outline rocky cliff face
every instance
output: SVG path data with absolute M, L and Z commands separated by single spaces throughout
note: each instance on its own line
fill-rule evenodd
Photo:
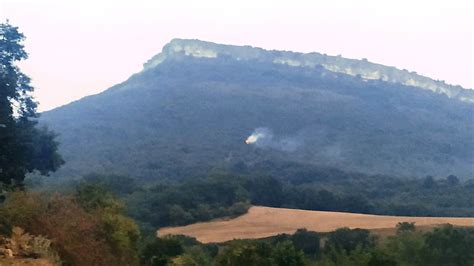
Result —
M 394 83 L 397 83 L 446 95 L 446 96 L 466 102 L 474 103 L 474 90 L 465 89 L 460 86 L 455 86 L 447 84 L 443 81 L 434 80 L 416 73 L 370 62 L 365 59 L 359 60 L 346 58 L 339 56 L 331 56 L 314 52 L 312 53 L 300 53 L 284 51 L 269 51 L 259 48 L 248 46 L 243 46 L 225 45 L 209 42 L 197 40 L 174 39 L 164 47 L 162 52 L 154 57 L 144 64 L 144 70 L 150 69 L 160 64 L 167 58 L 175 58 L 181 56 L 190 56 L 200 58 L 208 58 L 227 57 L 238 60 L 253 60 L 263 62 L 270 62 L 276 64 L 282 64 L 295 67 L 300 67 L 315 68 L 321 66 L 330 71 L 360 77 L 366 80 L 381 80 Z

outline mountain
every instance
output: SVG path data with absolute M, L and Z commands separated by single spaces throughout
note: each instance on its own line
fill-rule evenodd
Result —
M 472 90 L 450 85 L 406 71 L 369 62 L 315 53 L 306 54 L 281 51 L 269 51 L 248 46 L 223 45 L 200 41 L 175 39 L 166 45 L 162 52 L 145 63 L 142 71 L 101 93 L 87 97 L 43 114 L 40 121 L 59 133 L 60 149 L 67 163 L 57 175 L 73 177 L 91 172 L 107 172 L 126 173 L 141 179 L 177 178 L 205 174 L 214 169 L 225 169 L 244 173 L 261 165 L 272 165 L 274 170 L 286 163 L 294 163 L 302 166 L 333 167 L 348 171 L 405 176 L 444 176 L 454 174 L 462 178 L 473 177 L 474 130 L 472 121 L 474 94 Z M 261 133 L 262 139 L 248 146 L 243 142 L 252 132 Z
M 183 54 L 189 56 L 204 58 L 229 57 L 238 60 L 255 60 L 260 62 L 264 62 L 287 65 L 297 67 L 305 67 L 314 68 L 320 66 L 333 72 L 347 74 L 369 80 L 381 80 L 415 87 L 446 95 L 446 96 L 468 102 L 474 102 L 474 91 L 464 89 L 460 86 L 447 85 L 444 81 L 436 81 L 405 69 L 403 70 L 370 62 L 366 59 L 358 60 L 344 58 L 340 56 L 330 56 L 323 54 L 313 52 L 308 54 L 283 51 L 267 51 L 263 49 L 249 46 L 238 46 L 217 44 L 198 40 L 190 40 L 174 39 L 164 47 L 162 52 L 149 60 L 144 66 L 145 70 L 152 68 L 160 64 L 168 58 Z

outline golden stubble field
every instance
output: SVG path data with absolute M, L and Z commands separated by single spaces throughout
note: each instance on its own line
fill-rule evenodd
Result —
M 279 234 L 286 233 L 290 234 L 301 228 L 305 228 L 308 230 L 320 232 L 329 232 L 342 227 L 370 229 L 376 231 L 387 228 L 394 228 L 400 222 L 415 222 L 417 226 L 425 226 L 443 224 L 449 223 L 453 225 L 462 226 L 474 226 L 474 218 L 429 217 L 414 217 L 392 216 L 373 215 L 349 213 L 337 212 L 313 211 L 293 209 L 263 207 L 259 206 L 254 206 L 249 209 L 248 213 L 233 219 L 198 223 L 179 227 L 172 227 L 162 228 L 158 230 L 158 236 L 163 236 L 171 234 L 180 234 L 194 237 L 202 243 L 223 242 L 234 239 L 253 239 L 267 237 Z

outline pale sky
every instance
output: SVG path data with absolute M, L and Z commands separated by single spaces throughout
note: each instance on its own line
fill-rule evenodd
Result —
M 297 1 L 257 0 L 219 1 L 204 0 L 194 1 L 172 0 L 168 1 L 150 0 L 111 1 L 89 0 L 0 0 L 0 21 L 4 22 L 7 18 L 26 35 L 25 47 L 31 57 L 20 64 L 22 70 L 30 76 L 36 89 L 35 96 L 40 103 L 40 111 L 52 109 L 91 94 L 98 93 L 126 79 L 132 74 L 140 71 L 144 62 L 161 51 L 162 47 L 173 38 L 192 38 L 228 44 L 249 45 L 270 49 L 304 52 L 317 52 L 357 59 L 366 58 L 370 61 L 409 70 L 452 84 L 473 88 L 473 8 L 470 0 L 430 1 L 371 1 L 367 0 L 349 1 Z

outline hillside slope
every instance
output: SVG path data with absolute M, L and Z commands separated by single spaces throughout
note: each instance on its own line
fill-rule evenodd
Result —
M 289 161 L 305 164 L 337 167 L 345 170 L 411 176 L 440 175 L 455 174 L 462 178 L 473 175 L 474 150 L 471 91 L 451 86 L 431 90 L 420 83 L 425 77 L 363 61 L 329 57 L 321 55 L 271 51 L 249 47 L 227 46 L 198 41 L 174 40 L 146 64 L 144 70 L 125 81 L 99 94 L 87 97 L 43 114 L 42 120 L 60 134 L 61 150 L 67 163 L 58 174 L 65 176 L 76 176 L 90 172 L 120 172 L 144 179 L 175 178 L 204 174 L 215 168 L 242 172 L 260 162 L 279 163 Z M 268 136 L 267 141 L 253 145 L 245 145 L 244 140 L 257 128 L 264 128 Z M 375 69 L 388 79 L 368 79 L 365 74 L 352 75 Z M 351 75 L 337 72 L 346 64 L 352 65 Z M 291 63 L 290 58 L 309 60 L 304 64 Z M 402 81 L 407 78 L 419 81 L 413 83 Z M 323 59 L 333 63 L 321 64 Z M 396 78 L 404 72 L 404 79 Z M 287 62 L 282 65 L 277 58 Z M 403 83 L 420 86 L 407 86 Z
M 285 233 L 290 234 L 294 233 L 297 229 L 306 228 L 307 230 L 319 232 L 329 232 L 343 227 L 369 229 L 374 229 L 395 228 L 399 222 L 415 222 L 416 226 L 436 225 L 449 223 L 454 225 L 463 226 L 474 226 L 474 218 L 425 217 L 412 217 L 394 216 L 372 215 L 351 213 L 335 212 L 314 211 L 280 208 L 275 208 L 256 206 L 252 206 L 246 214 L 230 220 L 216 221 L 199 223 L 178 227 L 161 228 L 158 232 L 159 237 L 171 234 L 176 235 L 185 235 L 194 237 L 199 241 L 203 243 L 208 243 L 223 242 L 235 239 L 251 239 L 267 237 Z

